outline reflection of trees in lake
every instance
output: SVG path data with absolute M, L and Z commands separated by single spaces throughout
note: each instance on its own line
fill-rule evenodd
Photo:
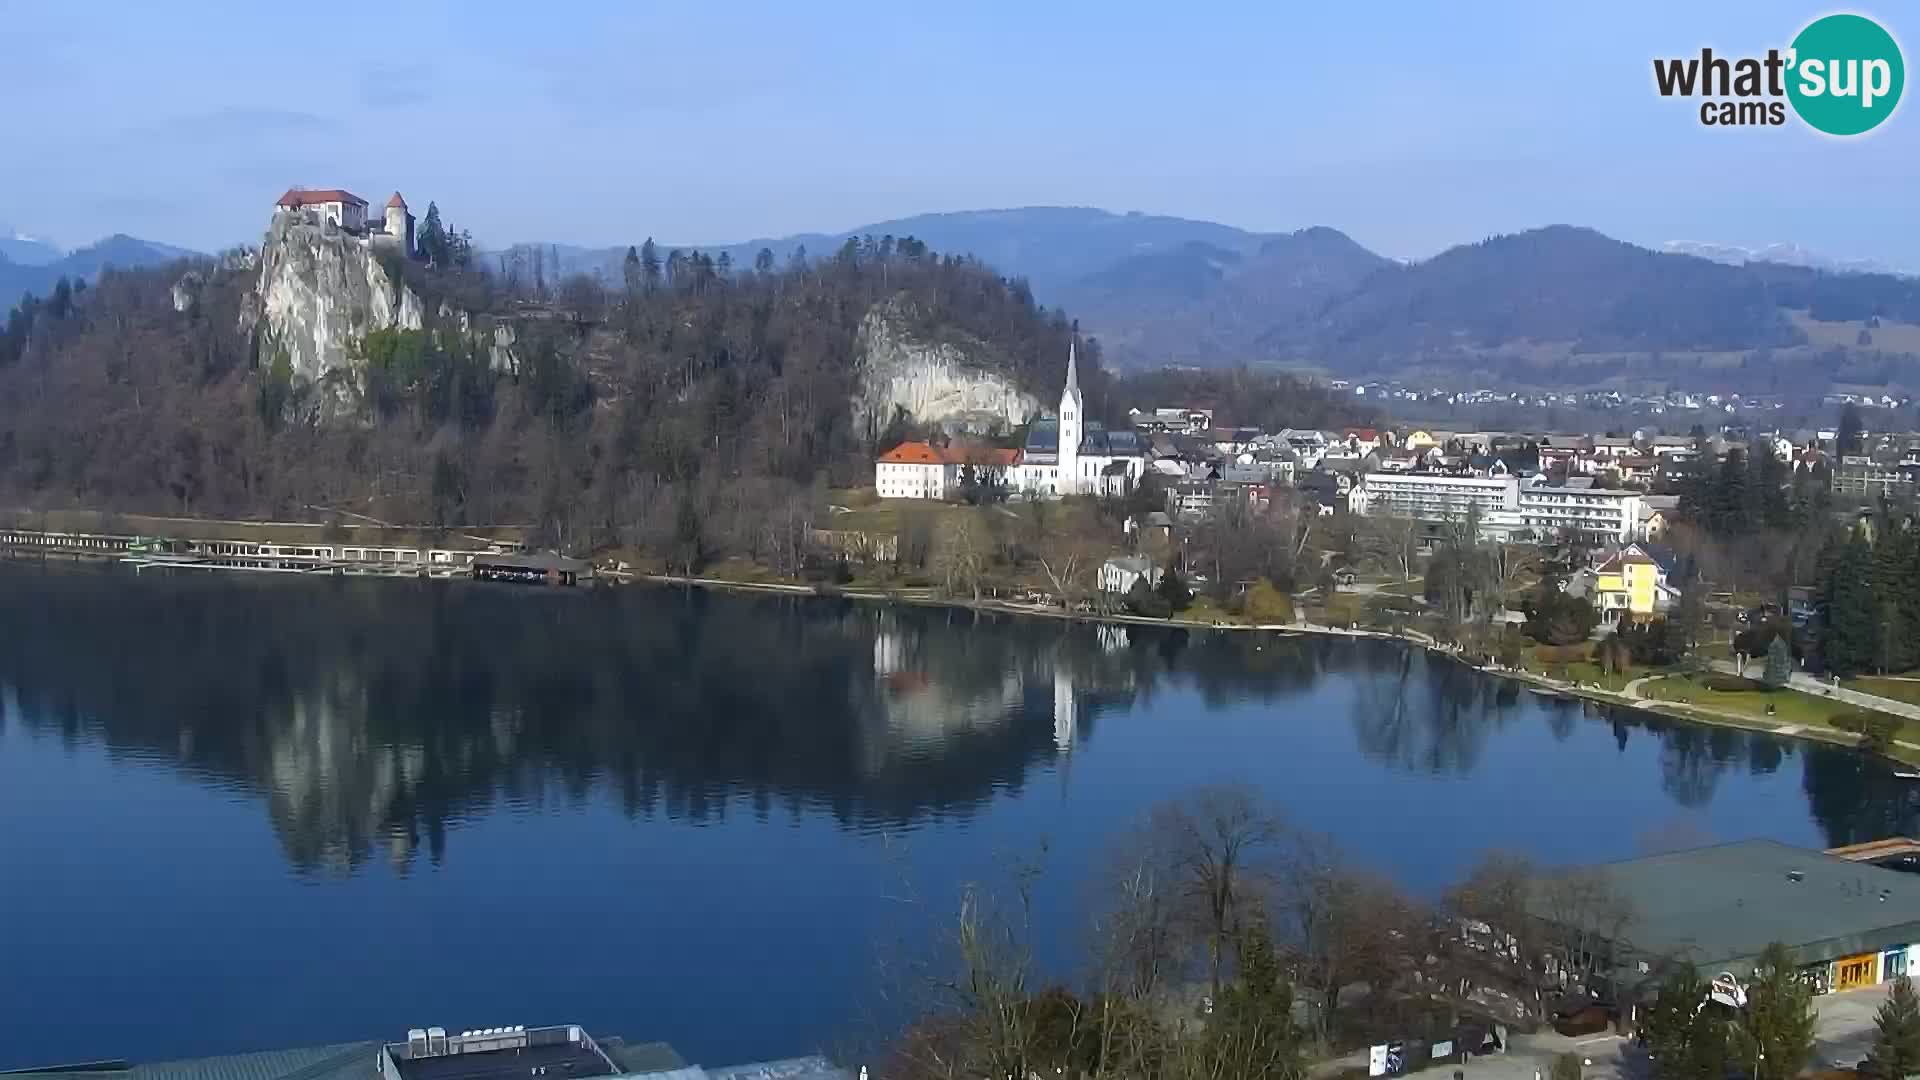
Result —
M 1920 785 L 1894 777 L 1886 765 L 1853 749 L 1809 745 L 1803 748 L 1803 785 L 1812 815 L 1822 828 L 1828 846 L 1838 846 L 1901 835 L 1911 836 L 1920 824 Z
M 1309 707 L 1322 674 L 1338 677 L 1330 702 L 1350 693 L 1354 740 L 1365 757 L 1407 770 L 1469 774 L 1495 733 L 1542 704 L 1513 685 L 1399 644 L 1153 627 L 1101 627 L 946 610 L 634 588 L 587 594 L 460 583 L 157 576 L 133 581 L 116 573 L 38 571 L 0 566 L 0 627 L 32 630 L 0 634 L 0 720 L 79 743 L 164 756 L 185 773 L 257 793 L 291 861 L 301 868 L 348 867 L 384 853 L 402 866 L 422 852 L 441 858 L 449 831 L 496 806 L 570 805 L 605 797 L 630 815 L 692 820 L 828 812 L 851 827 L 874 828 L 975 812 L 1001 788 L 1019 789 L 1031 768 L 1096 739 L 1098 725 L 1170 688 L 1213 708 L 1241 702 L 1273 702 L 1277 727 L 1325 722 Z M 1635 727 L 1660 740 L 1662 784 L 1682 806 L 1704 805 L 1725 768 L 1777 771 L 1784 749 L 1778 741 L 1619 712 L 1604 716 L 1622 749 Z M 1846 752 L 1807 760 L 1808 795 L 1830 836 L 1882 835 L 1913 823 L 1910 792 Z
M 1478 763 L 1489 735 L 1515 714 L 1519 703 L 1515 695 L 1501 692 L 1505 684 L 1448 659 L 1434 657 L 1415 649 L 1395 646 L 1396 655 L 1363 674 L 1353 705 L 1352 720 L 1358 745 L 1369 757 L 1408 770 L 1467 774 Z

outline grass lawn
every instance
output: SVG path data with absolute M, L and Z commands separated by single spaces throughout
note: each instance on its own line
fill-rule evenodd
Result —
M 1831 718 L 1844 713 L 1864 711 L 1839 701 L 1794 690 L 1749 689 L 1722 691 L 1710 689 L 1700 681 L 1684 676 L 1675 676 L 1646 683 L 1640 690 L 1648 698 L 1691 704 L 1744 715 L 1778 724 L 1831 727 Z M 1904 721 L 1895 737 L 1907 741 L 1920 741 L 1920 732 L 1913 723 Z M 1767 713 L 1768 704 L 1775 708 L 1772 716 Z
M 1844 680 L 1842 685 L 1846 688 L 1914 704 L 1920 704 L 1920 680 L 1897 679 L 1880 677 L 1863 676 Z

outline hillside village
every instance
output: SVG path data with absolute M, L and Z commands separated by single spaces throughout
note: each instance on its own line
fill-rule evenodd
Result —
M 1496 637 L 1525 628 L 1539 647 L 1599 644 L 1665 625 L 1693 596 L 1684 637 L 1732 642 L 1745 628 L 1769 626 L 1818 665 L 1819 598 L 1829 584 L 1791 565 L 1760 571 L 1729 556 L 1740 537 L 1715 534 L 1717 486 L 1760 475 L 1758 493 L 1731 497 L 1792 506 L 1732 529 L 1784 528 L 1790 518 L 1811 536 L 1835 529 L 1872 540 L 1875 529 L 1906 531 L 1900 511 L 1920 489 L 1920 436 L 1867 432 L 1851 407 L 1842 428 L 1779 430 L 1734 422 L 1690 433 L 1449 430 L 1414 425 L 1265 430 L 1217 423 L 1214 408 L 1177 405 L 1129 409 L 1123 426 L 1088 419 L 1072 356 L 1058 406 L 1031 422 L 1013 446 L 966 438 L 910 440 L 888 448 L 875 460 L 873 493 L 884 505 L 934 502 L 1005 507 L 1049 502 L 1098 506 L 1121 526 L 1087 536 L 1089 578 L 1083 590 L 1041 588 L 1032 595 L 1085 609 L 1168 615 L 1166 581 L 1211 599 L 1210 617 L 1246 617 L 1252 595 L 1290 592 L 1292 601 L 1268 605 L 1290 620 L 1314 615 L 1350 624 L 1414 625 L 1438 615 L 1440 636 L 1469 638 L 1473 623 Z M 1520 569 L 1479 584 L 1462 581 L 1460 566 L 1484 557 Z M 1565 602 L 1586 610 L 1550 633 L 1540 610 Z M 1670 662 L 1687 649 L 1674 645 L 1641 651 Z M 1292 547 L 1293 561 L 1257 554 L 1275 545 Z M 1745 651 L 1758 656 L 1771 642 L 1760 639 Z M 1497 640 L 1476 643 L 1489 656 L 1499 648 Z M 1435 581 L 1450 566 L 1452 586 Z

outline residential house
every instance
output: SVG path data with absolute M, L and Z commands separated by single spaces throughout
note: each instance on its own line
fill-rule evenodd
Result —
M 1116 595 L 1124 595 L 1132 589 L 1135 583 L 1144 580 L 1149 588 L 1157 587 L 1162 572 L 1152 559 L 1142 555 L 1108 558 L 1100 567 L 1098 575 L 1098 585 L 1102 591 Z
M 1670 550 L 1647 544 L 1636 543 L 1628 545 L 1593 569 L 1593 605 L 1599 610 L 1603 625 L 1614 625 L 1624 617 L 1645 618 L 1665 611 L 1678 601 L 1680 591 L 1667 581 L 1676 559 Z

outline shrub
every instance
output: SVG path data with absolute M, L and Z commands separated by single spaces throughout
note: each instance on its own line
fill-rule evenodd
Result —
M 1583 643 L 1564 645 L 1540 645 L 1535 648 L 1534 655 L 1538 663 L 1548 666 L 1563 666 L 1568 664 L 1585 662 L 1589 657 L 1589 643 Z
M 1245 613 L 1259 623 L 1287 623 L 1293 621 L 1294 613 L 1291 597 L 1268 580 L 1262 577 L 1245 594 Z

